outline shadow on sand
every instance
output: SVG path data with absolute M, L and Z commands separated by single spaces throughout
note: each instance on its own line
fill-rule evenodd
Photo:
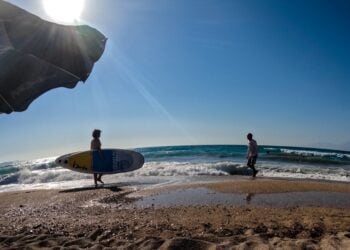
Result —
M 84 191 L 88 191 L 100 189 L 107 189 L 113 192 L 119 192 L 123 190 L 124 189 L 120 188 L 120 184 L 118 187 L 117 184 L 105 184 L 103 185 L 99 185 L 98 187 L 92 186 L 88 186 L 76 188 L 69 189 L 58 191 L 61 193 L 79 192 Z

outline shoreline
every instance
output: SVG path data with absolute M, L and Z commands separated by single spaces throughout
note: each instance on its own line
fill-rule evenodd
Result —
M 151 190 L 137 189 L 115 185 L 107 185 L 102 188 L 94 189 L 89 187 L 63 190 L 32 190 L 4 192 L 0 193 L 1 204 L 0 229 L 0 249 L 15 249 L 27 247 L 36 248 L 44 247 L 48 249 L 78 248 L 111 249 L 121 248 L 138 249 L 181 249 L 188 248 L 203 249 L 228 248 L 291 249 L 295 248 L 326 249 L 350 249 L 350 206 L 332 207 L 327 206 L 327 202 L 334 202 L 330 195 L 324 195 L 329 191 L 333 194 L 340 194 L 350 197 L 350 184 L 316 181 L 308 185 L 306 181 L 264 179 L 250 180 L 246 178 L 234 178 L 230 180 L 221 181 L 213 180 L 208 182 L 183 184 L 175 186 L 169 185 Z M 313 191 L 321 195 L 315 197 L 315 201 L 321 198 L 326 201 L 324 205 L 303 203 L 298 201 L 296 205 L 284 206 L 261 204 L 257 206 L 253 204 L 259 195 L 284 195 L 290 198 L 295 189 L 299 196 Z M 206 191 L 187 196 L 192 203 L 175 205 L 170 202 L 167 206 L 158 206 L 156 202 L 162 199 L 173 197 L 179 202 L 190 193 L 197 189 Z M 211 197 L 218 197 L 222 194 L 228 202 L 194 203 L 195 199 L 206 201 Z M 134 206 L 140 201 L 148 199 L 151 203 L 147 206 Z M 244 198 L 243 204 L 235 205 L 233 196 Z M 246 203 L 246 196 L 251 190 L 253 195 L 250 204 Z M 280 187 L 291 192 L 281 193 Z M 259 185 L 265 193 L 258 192 Z
M 135 201 L 133 206 L 125 206 L 129 208 L 135 207 L 139 208 L 152 207 L 172 207 L 180 205 L 188 206 L 195 205 L 211 205 L 244 206 L 246 205 L 258 207 L 289 207 L 302 206 L 340 208 L 350 208 L 350 186 L 348 183 L 328 182 L 311 180 L 278 179 L 263 178 L 237 177 L 233 179 L 226 178 L 219 181 L 219 178 L 207 178 L 201 182 L 175 184 L 164 186 L 145 189 L 134 192 L 129 196 L 140 199 L 139 201 Z
M 346 192 L 350 192 L 350 182 L 327 180 L 292 178 L 270 177 L 260 177 L 252 178 L 251 176 L 235 175 L 231 175 L 227 176 L 217 176 L 203 177 L 199 176 L 193 177 L 193 183 L 188 182 L 184 183 L 163 185 L 158 188 L 153 186 L 150 190 L 176 189 L 183 187 L 187 188 L 200 187 L 206 187 L 212 189 L 216 189 L 220 192 L 235 193 L 244 193 L 250 191 L 258 193 L 269 193 L 301 191 L 301 192 L 312 191 L 325 191 Z

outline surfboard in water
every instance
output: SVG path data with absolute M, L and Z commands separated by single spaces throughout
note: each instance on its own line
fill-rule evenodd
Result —
M 83 173 L 96 173 L 111 174 L 127 172 L 136 170 L 142 167 L 144 163 L 144 159 L 143 155 L 137 152 L 131 150 L 115 149 L 103 149 L 100 151 L 96 150 L 92 150 L 68 154 L 58 157 L 55 161 L 58 165 L 71 170 Z

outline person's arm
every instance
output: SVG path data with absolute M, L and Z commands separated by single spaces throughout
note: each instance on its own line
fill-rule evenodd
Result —
M 258 156 L 258 151 L 259 153 L 258 148 L 258 146 L 256 142 L 255 144 L 255 151 L 256 149 L 255 153 L 256 151 L 256 156 Z
M 103 161 L 104 156 L 103 158 L 103 154 L 101 148 L 101 142 L 97 139 L 93 139 L 91 142 L 90 149 L 93 150 L 98 151 L 98 154 L 101 160 L 102 159 Z
M 97 149 L 99 153 L 100 158 L 103 160 L 104 160 L 103 153 L 102 154 L 101 143 L 99 139 L 98 142 L 98 149 Z
M 103 160 L 104 160 L 103 154 L 101 149 L 98 149 L 99 155 L 102 161 Z
M 249 141 L 247 149 L 246 158 L 249 158 L 249 156 L 251 148 L 251 144 Z

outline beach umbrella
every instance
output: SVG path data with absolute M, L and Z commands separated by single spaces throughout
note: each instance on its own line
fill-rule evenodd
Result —
M 7 2 L 0 0 L 0 113 L 10 113 L 16 111 L 25 111 L 32 101 L 47 91 L 59 87 L 74 88 L 80 80 L 85 82 L 92 70 L 94 63 L 102 56 L 107 38 L 97 30 L 86 25 L 72 26 L 58 24 L 46 21 L 22 9 Z

